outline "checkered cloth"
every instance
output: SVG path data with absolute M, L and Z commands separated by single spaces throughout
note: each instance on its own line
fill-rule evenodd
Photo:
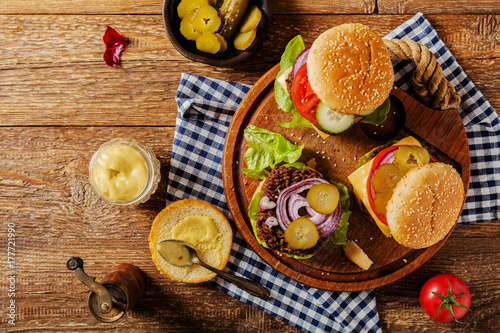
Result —
M 386 36 L 387 39 L 410 39 L 423 44 L 435 55 L 443 70 L 444 74 L 461 96 L 461 104 L 458 109 L 466 130 L 469 144 L 471 161 L 471 179 L 465 205 L 458 224 L 471 224 L 479 222 L 500 220 L 500 198 L 499 194 L 500 184 L 500 124 L 498 115 L 482 94 L 467 76 L 422 13 L 418 13 L 411 19 L 404 23 Z M 415 66 L 413 62 L 407 61 L 393 61 L 395 73 L 395 84 L 404 90 L 410 90 L 410 77 Z
M 183 73 L 176 97 L 178 112 L 169 176 L 167 204 L 180 199 L 195 198 L 209 202 L 219 208 L 227 217 L 231 219 L 224 194 L 221 170 L 224 140 L 234 111 L 251 86 Z M 276 271 L 260 259 L 248 246 L 238 231 L 234 230 L 232 249 L 226 269 L 236 274 L 257 281 L 271 290 L 271 298 L 267 300 L 260 299 L 217 277 L 208 282 L 235 298 L 266 312 L 306 332 L 381 332 L 374 290 L 355 292 L 336 292 L 317 289 L 300 284 Z M 435 54 L 449 80 L 458 88 L 463 100 L 460 110 L 468 134 L 472 161 L 472 174 L 468 199 L 460 222 L 465 224 L 473 222 L 499 220 L 498 209 L 499 205 L 497 190 L 500 186 L 499 146 L 500 130 L 498 119 L 495 112 L 477 89 L 470 81 L 422 14 L 418 14 L 391 33 L 386 38 L 410 38 L 425 44 Z M 412 65 L 406 62 L 399 62 L 395 64 L 397 85 L 404 89 L 409 89 L 408 83 Z

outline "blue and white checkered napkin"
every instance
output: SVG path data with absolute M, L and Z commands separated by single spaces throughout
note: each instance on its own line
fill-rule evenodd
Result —
M 471 179 L 464 208 L 458 223 L 463 224 L 500 220 L 500 120 L 496 112 L 478 89 L 467 76 L 456 60 L 432 27 L 423 14 L 419 13 L 384 37 L 390 39 L 410 39 L 423 44 L 435 55 L 443 70 L 444 74 L 461 96 L 461 104 L 458 109 L 466 130 L 469 144 L 471 161 Z M 414 63 L 409 61 L 395 61 L 394 65 L 396 85 L 404 90 L 410 90 L 411 74 L 415 67 Z
M 234 111 L 251 86 L 187 74 L 183 74 L 177 93 L 178 113 L 170 168 L 167 203 L 186 198 L 196 198 L 209 202 L 218 208 L 231 220 L 224 194 L 221 171 L 224 139 Z M 231 271 L 261 283 L 271 290 L 271 298 L 266 301 L 248 294 L 237 287 L 218 278 L 211 279 L 210 283 L 233 297 L 264 311 L 306 332 L 381 332 L 374 290 L 355 292 L 332 292 L 305 286 L 279 273 L 262 261 L 248 246 L 238 231 L 234 230 L 233 244 L 227 268 Z M 436 56 L 449 80 L 458 88 L 463 100 L 460 110 L 469 138 L 472 162 L 472 174 L 468 199 L 461 219 L 462 223 L 499 220 L 499 204 L 497 190 L 500 186 L 499 144 L 500 138 L 500 126 L 495 112 L 474 85 L 470 81 L 422 14 L 417 14 L 386 37 L 391 38 L 410 38 L 426 45 Z M 408 90 L 409 74 L 413 68 L 411 64 L 401 62 L 395 64 L 397 85 Z

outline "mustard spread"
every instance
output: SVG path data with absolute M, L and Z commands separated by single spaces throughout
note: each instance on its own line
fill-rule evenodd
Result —
M 148 178 L 148 171 L 146 162 L 143 156 L 135 149 L 127 145 L 122 144 L 106 148 L 97 159 L 94 171 L 94 176 L 97 186 L 102 193 L 113 200 L 129 200 L 135 198 L 145 188 Z
M 172 238 L 182 240 L 192 245 L 200 252 L 213 251 L 219 255 L 222 248 L 221 235 L 218 231 L 216 224 L 210 217 L 201 215 L 192 215 L 181 220 L 172 230 Z
M 180 267 L 190 266 L 191 264 L 189 250 L 181 243 L 173 241 L 165 241 L 157 244 L 157 250 L 162 257 L 166 259 L 168 263 Z

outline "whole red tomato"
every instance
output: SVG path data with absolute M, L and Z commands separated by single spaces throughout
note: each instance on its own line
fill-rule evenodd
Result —
M 440 322 L 457 321 L 465 315 L 469 309 L 471 301 L 471 296 L 468 288 L 462 280 L 454 275 L 450 274 L 440 274 L 428 280 L 423 286 L 420 292 L 419 300 L 424 311 L 434 320 Z

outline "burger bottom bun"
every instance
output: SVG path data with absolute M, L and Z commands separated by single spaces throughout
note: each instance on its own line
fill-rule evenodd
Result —
M 459 174 L 452 166 L 442 163 L 429 163 L 413 168 L 396 184 L 393 195 L 387 205 L 387 222 L 392 235 L 396 241 L 404 246 L 416 249 L 429 247 L 443 239 L 454 226 L 460 214 L 465 196 L 463 183 Z
M 215 224 L 220 235 L 219 240 L 222 244 L 221 251 L 210 250 L 197 252 L 201 260 L 209 265 L 219 269 L 223 269 L 227 263 L 231 249 L 233 233 L 229 222 L 225 216 L 214 206 L 201 200 L 189 199 L 185 199 L 174 202 L 162 210 L 156 217 L 152 226 L 149 238 L 149 244 L 153 261 L 160 272 L 172 280 L 183 282 L 196 283 L 207 281 L 214 277 L 216 274 L 198 265 L 194 265 L 182 268 L 174 266 L 168 263 L 159 256 L 156 248 L 159 241 L 168 239 L 172 239 L 172 229 L 182 220 L 190 216 L 197 215 L 207 216 L 211 218 Z

